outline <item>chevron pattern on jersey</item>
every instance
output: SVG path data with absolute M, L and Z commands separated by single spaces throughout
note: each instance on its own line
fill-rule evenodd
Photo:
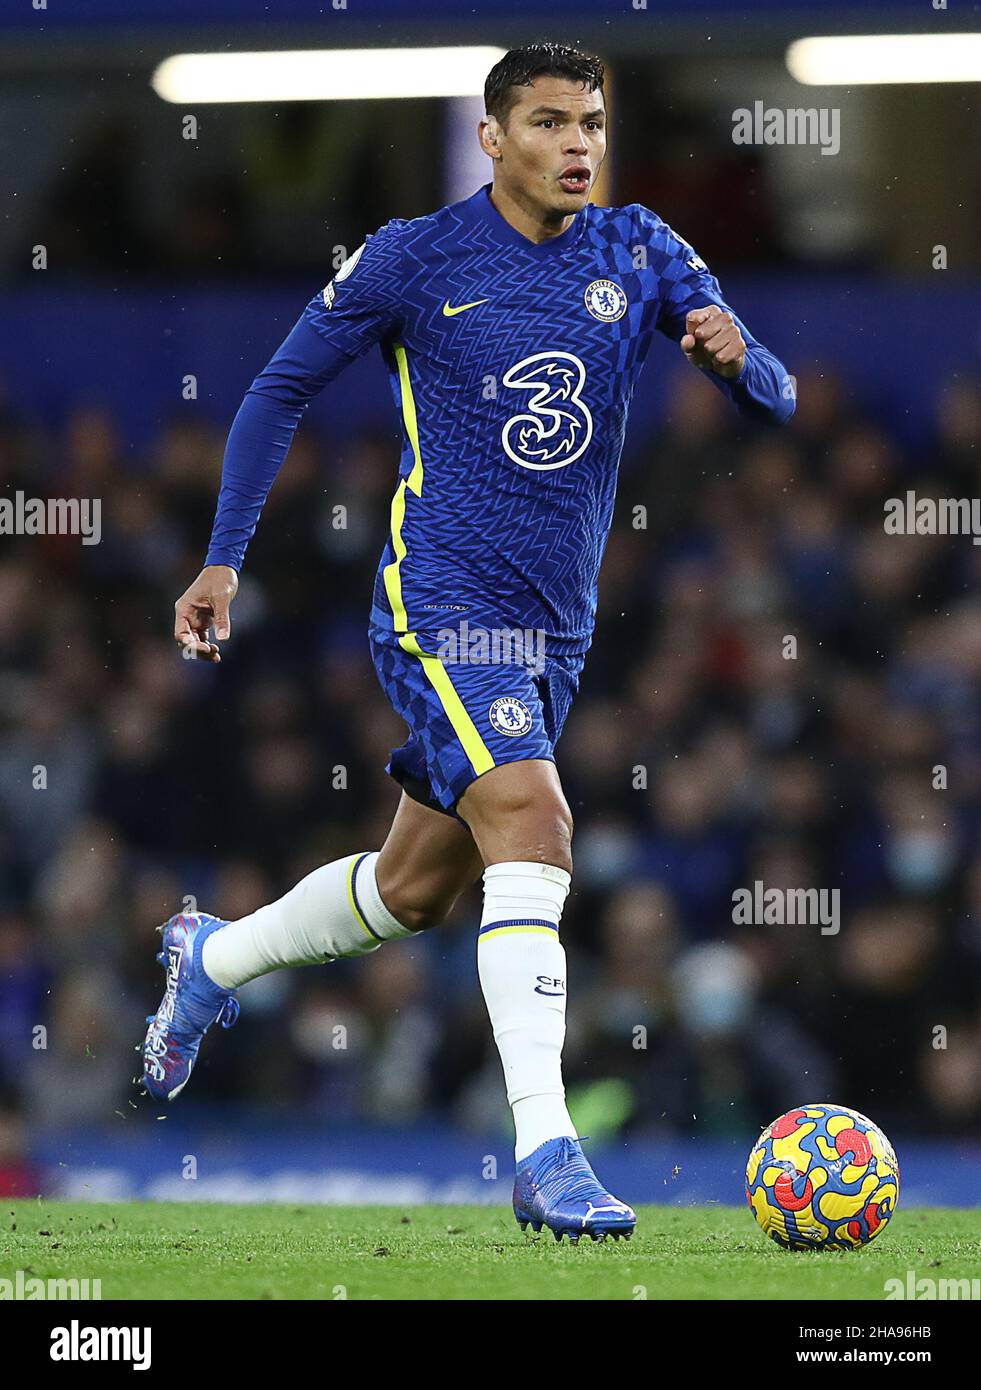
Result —
M 309 304 L 305 318 L 337 351 L 338 369 L 372 342 L 380 342 L 400 413 L 404 404 L 395 344 L 411 385 L 424 485 L 419 493 L 403 487 L 397 554 L 390 538 L 378 572 L 396 564 L 404 613 L 397 614 L 399 630 L 438 629 L 467 618 L 473 624 L 543 631 L 549 653 L 582 654 L 589 646 L 595 615 L 598 573 L 609 530 L 629 403 L 656 328 L 679 339 L 688 307 L 724 302 L 718 283 L 687 244 L 646 207 L 585 207 L 565 234 L 543 245 L 533 245 L 500 217 L 483 188 L 470 198 L 413 221 L 392 221 L 369 239 L 354 267 Z M 385 585 L 376 582 L 372 622 L 392 629 L 397 623 Z M 587 290 L 599 280 L 613 284 L 598 299 L 620 316 L 603 319 L 587 307 Z M 399 473 L 404 481 L 418 464 L 407 437 Z M 447 316 L 444 304 L 475 306 Z

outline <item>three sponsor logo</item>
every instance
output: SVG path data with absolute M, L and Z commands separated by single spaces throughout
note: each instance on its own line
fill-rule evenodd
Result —
M 510 367 L 502 379 L 502 385 L 511 390 L 526 390 L 530 393 L 525 410 L 510 417 L 502 428 L 501 441 L 505 454 L 521 466 L 538 472 L 564 467 L 581 457 L 590 443 L 593 431 L 593 416 L 582 395 L 586 380 L 586 365 L 576 354 L 556 349 L 530 354 Z M 588 285 L 584 294 L 584 305 L 591 316 L 600 322 L 615 323 L 626 313 L 628 303 L 625 290 L 613 280 L 597 279 Z
M 501 384 L 510 390 L 526 390 L 531 393 L 524 410 L 510 417 L 502 427 L 501 442 L 505 454 L 521 467 L 536 471 L 545 471 L 564 467 L 580 457 L 588 446 L 593 432 L 593 417 L 581 394 L 586 382 L 586 369 L 582 359 L 571 352 L 548 350 L 532 354 L 511 366 L 503 376 Z

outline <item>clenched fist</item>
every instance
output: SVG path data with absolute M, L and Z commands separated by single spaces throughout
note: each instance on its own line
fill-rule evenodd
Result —
M 680 341 L 680 346 L 689 362 L 701 369 L 711 370 L 728 379 L 739 376 L 745 362 L 746 344 L 731 314 L 715 304 L 689 311 L 686 316 L 686 332 Z

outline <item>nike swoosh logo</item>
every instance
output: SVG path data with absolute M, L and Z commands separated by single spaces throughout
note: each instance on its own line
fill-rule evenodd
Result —
M 442 312 L 444 316 L 451 317 L 490 301 L 487 298 L 458 306 L 452 307 L 447 299 L 444 303 Z

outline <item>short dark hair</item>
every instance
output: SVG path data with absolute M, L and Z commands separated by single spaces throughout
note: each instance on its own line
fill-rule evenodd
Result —
M 484 93 L 486 113 L 504 122 L 516 100 L 514 87 L 530 85 L 539 76 L 559 76 L 582 82 L 588 91 L 603 90 L 604 66 L 598 58 L 566 45 L 547 42 L 528 45 L 508 51 L 491 70 L 486 79 Z

